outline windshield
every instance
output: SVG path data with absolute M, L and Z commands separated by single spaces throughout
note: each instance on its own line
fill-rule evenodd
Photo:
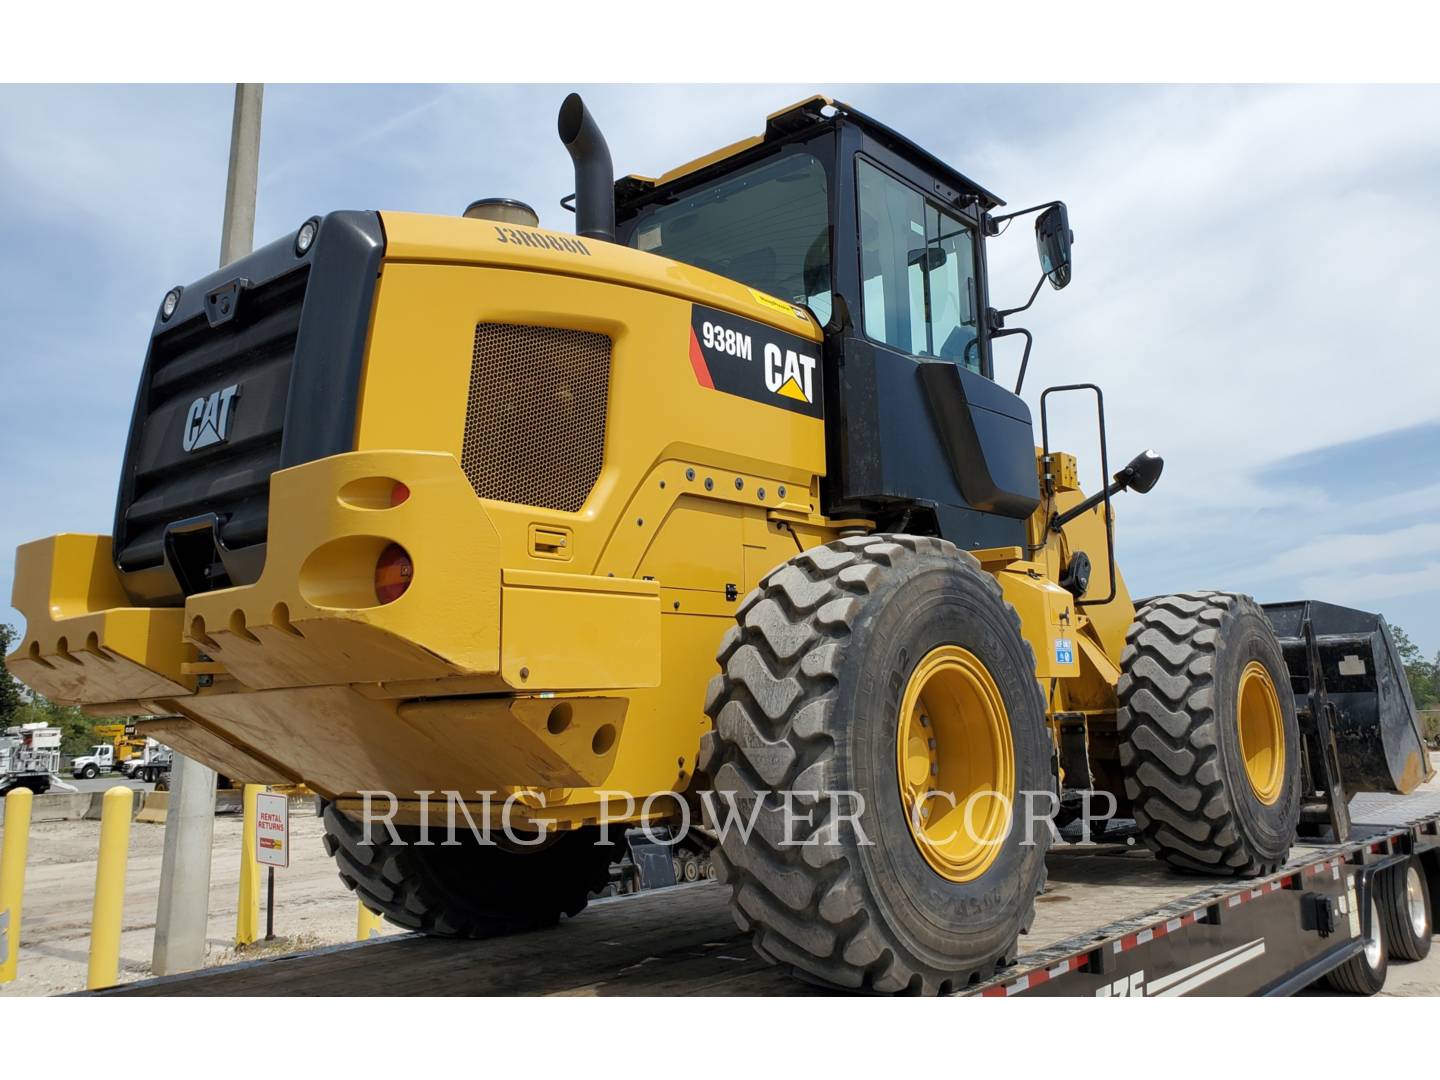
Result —
M 632 222 L 629 245 L 719 274 L 783 299 L 809 306 L 821 324 L 827 323 L 831 312 L 827 182 L 822 163 L 810 153 L 796 152 L 730 175 L 716 184 L 691 192 L 672 203 L 643 209 Z

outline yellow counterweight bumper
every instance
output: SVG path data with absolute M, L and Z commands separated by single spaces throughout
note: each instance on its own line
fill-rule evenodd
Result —
M 250 690 L 365 684 L 425 683 L 462 677 L 493 677 L 476 690 L 545 691 L 655 686 L 659 678 L 659 586 L 654 582 L 528 569 L 521 551 L 505 551 L 496 528 L 452 455 L 432 452 L 370 451 L 340 455 L 278 472 L 272 478 L 266 563 L 258 582 L 191 596 L 183 608 L 132 608 L 114 566 L 109 537 L 63 535 L 25 545 L 18 552 L 14 602 L 28 620 L 25 638 L 7 663 L 19 678 L 56 701 L 99 707 L 192 695 L 199 675 L 226 676 Z M 377 558 L 391 543 L 402 546 L 415 569 L 408 588 L 397 599 L 381 604 L 374 589 Z M 390 505 L 397 483 L 409 494 L 397 505 Z

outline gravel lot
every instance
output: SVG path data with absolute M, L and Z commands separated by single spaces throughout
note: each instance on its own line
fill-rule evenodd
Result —
M 340 881 L 321 844 L 322 828 L 307 804 L 295 803 L 291 810 L 292 866 L 276 872 L 275 942 L 237 952 L 233 946 L 238 897 L 241 819 L 238 813 L 216 815 L 212 863 L 207 966 L 353 940 L 358 905 Z M 0 996 L 39 996 L 85 989 L 99 824 L 96 820 L 35 823 L 31 830 L 18 979 L 0 987 Z M 135 823 L 131 829 L 121 950 L 120 982 L 149 978 L 163 841 L 163 825 Z M 387 924 L 381 933 L 399 933 Z

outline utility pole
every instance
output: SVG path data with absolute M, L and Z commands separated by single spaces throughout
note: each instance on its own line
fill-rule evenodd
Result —
M 263 84 L 237 84 L 235 98 L 220 257 L 222 267 L 251 252 L 253 244 L 261 126 Z
M 152 969 L 157 976 L 198 969 L 204 965 L 208 917 L 208 904 L 217 776 L 214 770 L 175 752 L 171 772 L 171 790 L 167 810 Z M 236 84 L 220 255 L 222 267 L 249 253 L 253 247 L 263 84 Z

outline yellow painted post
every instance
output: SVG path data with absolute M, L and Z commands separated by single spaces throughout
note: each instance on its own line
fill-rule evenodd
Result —
M 243 790 L 243 828 L 239 882 L 239 894 L 235 938 L 236 947 L 252 945 L 259 937 L 260 911 L 260 874 L 256 854 L 257 795 L 264 790 L 264 785 L 245 784 Z
M 358 902 L 358 911 L 356 935 L 356 941 L 363 941 L 377 935 L 382 924 L 382 916 L 371 911 L 362 902 Z
M 17 788 L 5 796 L 4 840 L 0 845 L 0 985 L 16 979 L 21 929 L 21 918 L 28 840 L 33 794 L 28 788 Z
M 100 836 L 87 981 L 87 988 L 96 989 L 111 986 L 118 981 L 120 940 L 124 901 L 124 893 L 133 793 L 128 786 L 118 785 L 107 790 L 102 801 Z

